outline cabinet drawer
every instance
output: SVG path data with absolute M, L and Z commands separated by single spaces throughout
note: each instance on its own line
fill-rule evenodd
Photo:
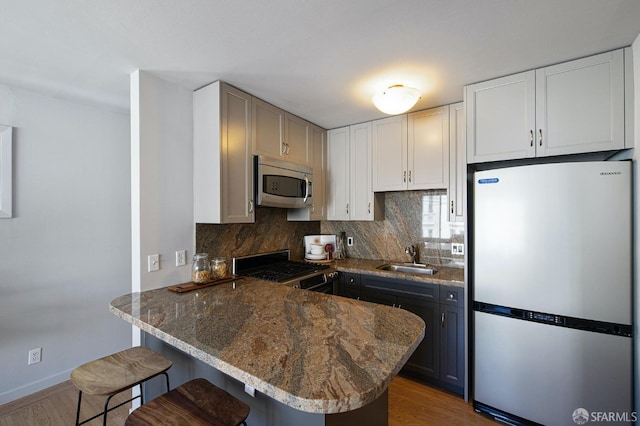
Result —
M 440 290 L 440 303 L 451 306 L 464 307 L 464 289 L 459 287 L 442 286 Z
M 423 283 L 412 281 L 386 278 L 375 276 L 363 275 L 361 283 L 363 291 L 385 292 L 400 297 L 409 298 L 418 301 L 437 302 L 439 299 L 439 286 L 435 284 Z
M 361 283 L 360 274 L 356 273 L 350 273 L 344 272 L 346 273 L 342 273 L 342 280 L 344 284 L 345 288 L 360 288 Z

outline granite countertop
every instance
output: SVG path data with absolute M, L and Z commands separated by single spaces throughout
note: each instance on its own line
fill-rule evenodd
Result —
M 398 279 L 402 279 L 427 283 L 460 287 L 464 287 L 464 269 L 451 267 L 434 267 L 437 271 L 434 275 L 412 274 L 400 272 L 387 271 L 376 269 L 379 266 L 386 263 L 393 263 L 382 260 L 361 259 L 353 258 L 345 258 L 347 259 L 337 260 L 331 263 L 331 266 L 340 271 L 349 272 L 360 273 Z
M 111 312 L 141 329 L 272 398 L 298 410 L 313 413 L 336 413 L 354 410 L 374 401 L 382 394 L 424 337 L 425 325 L 422 319 L 406 310 L 298 289 L 249 278 L 184 293 L 174 293 L 165 288 L 124 295 L 113 300 L 110 307 Z

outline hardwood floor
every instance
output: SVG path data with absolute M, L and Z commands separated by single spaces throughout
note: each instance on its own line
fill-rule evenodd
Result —
M 497 422 L 475 412 L 471 404 L 467 404 L 462 397 L 421 383 L 398 375 L 389 386 L 389 413 L 388 426 L 452 425 L 495 426 Z
M 7 404 L 0 406 L 0 426 L 37 426 L 41 425 L 56 426 L 74 426 L 77 406 L 78 391 L 69 380 Z M 91 417 L 104 409 L 105 398 L 83 394 L 81 420 Z M 128 403 L 110 412 L 107 417 L 107 426 L 123 426 L 132 403 Z M 124 392 L 113 397 L 109 406 L 113 406 L 128 399 L 130 392 Z M 102 426 L 102 417 L 85 424 L 91 426 Z
M 458 425 L 496 426 L 495 422 L 474 412 L 473 408 L 460 397 L 435 388 L 430 387 L 398 375 L 389 386 L 389 426 Z M 16 401 L 0 406 L 0 426 L 34 426 L 38 425 L 59 426 L 74 425 L 77 402 L 77 389 L 68 381 Z M 82 413 L 81 420 L 103 409 L 104 399 L 83 395 Z M 109 413 L 108 418 L 108 426 L 123 426 L 131 403 L 129 403 Z M 126 392 L 114 398 L 114 402 L 124 401 L 129 393 Z M 100 417 L 87 424 L 91 426 L 97 426 L 103 424 Z

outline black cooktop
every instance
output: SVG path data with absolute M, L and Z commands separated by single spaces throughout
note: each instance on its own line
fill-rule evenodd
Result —
M 247 276 L 273 282 L 283 282 L 309 275 L 321 270 L 329 268 L 329 265 L 321 265 L 289 260 L 289 250 L 284 250 L 279 252 L 251 255 L 233 259 L 233 274 Z

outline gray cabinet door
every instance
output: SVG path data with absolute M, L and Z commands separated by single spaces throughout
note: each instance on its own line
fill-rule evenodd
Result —
M 425 337 L 403 368 L 403 372 L 420 377 L 429 377 L 435 379 L 439 379 L 440 375 L 440 330 L 438 327 L 438 317 L 439 309 L 438 304 L 431 302 L 421 302 L 417 303 L 411 299 L 399 297 L 398 302 L 401 308 L 409 311 L 421 317 L 425 323 Z
M 463 308 L 449 305 L 440 305 L 440 380 L 447 383 L 460 387 L 464 387 L 464 340 L 463 336 L 464 332 L 464 313 Z

